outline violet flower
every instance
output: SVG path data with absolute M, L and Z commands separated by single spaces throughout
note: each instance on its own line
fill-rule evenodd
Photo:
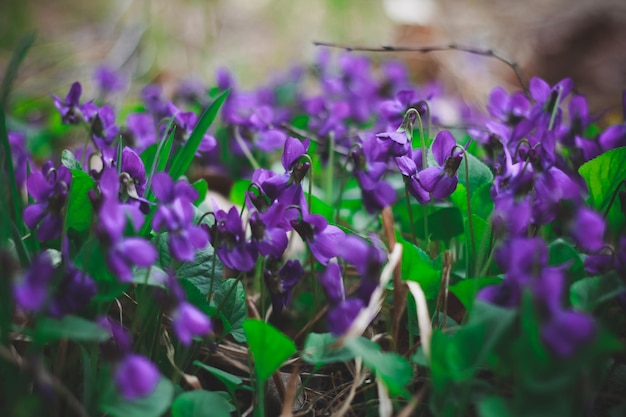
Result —
M 343 335 L 351 326 L 357 316 L 365 306 L 362 300 L 358 298 L 349 298 L 342 301 L 328 311 L 327 318 L 327 324 L 329 332 L 336 337 Z
M 274 258 L 280 258 L 288 246 L 288 241 L 287 232 L 290 228 L 289 222 L 285 222 L 284 214 L 285 210 L 281 203 L 277 202 L 272 205 L 263 213 L 257 211 L 253 211 L 250 216 L 250 223 L 252 234 L 252 242 L 262 256 L 270 256 Z
M 327 265 L 330 259 L 337 256 L 341 245 L 345 237 L 345 233 L 336 226 L 328 225 L 327 221 L 323 216 L 304 212 L 301 219 L 291 221 L 292 227 L 307 243 L 314 257 L 322 264 Z
M 202 336 L 211 333 L 213 330 L 210 319 L 201 311 L 186 301 L 181 301 L 172 314 L 172 325 L 175 333 L 180 342 L 184 345 L 189 346 L 192 342 L 194 336 Z
M 189 184 L 182 180 L 175 183 L 166 173 L 159 173 L 154 175 L 152 189 L 155 195 L 161 203 L 153 218 L 152 225 L 155 230 L 165 229 L 168 233 L 168 241 L 170 250 L 174 258 L 181 261 L 192 261 L 195 256 L 195 250 L 204 248 L 208 241 L 206 233 L 198 226 L 194 225 L 194 208 L 192 202 L 197 199 L 197 193 Z
M 118 92 L 124 90 L 127 84 L 127 80 L 118 72 L 114 70 L 108 65 L 101 65 L 94 71 L 94 78 L 99 89 L 104 94 L 108 94 Z
M 156 388 L 161 376 L 155 365 L 145 357 L 140 355 L 129 353 L 120 361 L 116 364 L 114 374 L 114 380 L 119 391 L 125 399 L 130 401 L 145 397 L 151 394 Z
M 153 116 L 146 113 L 133 113 L 128 116 L 126 124 L 128 129 L 132 135 L 134 147 L 137 151 L 141 151 L 157 141 L 157 132 Z
M 50 286 L 55 274 L 55 270 L 51 256 L 48 252 L 43 252 L 34 259 L 30 268 L 19 281 L 14 284 L 13 293 L 17 306 L 26 311 L 39 311 L 44 305 L 49 296 Z
M 30 174 L 27 180 L 27 187 L 29 194 L 34 198 L 35 203 L 27 207 L 24 212 L 24 221 L 28 227 L 33 231 L 39 225 L 36 236 L 38 240 L 42 241 L 54 239 L 61 235 L 63 224 L 64 213 L 68 199 L 72 176 L 70 170 L 62 164 L 58 169 L 54 169 L 51 163 L 47 163 L 42 167 L 42 171 L 35 171 Z
M 282 267 L 276 271 L 274 266 L 277 262 L 273 259 L 270 259 L 267 264 L 268 266 L 264 272 L 265 283 L 269 289 L 274 313 L 279 314 L 283 308 L 289 305 L 293 289 L 297 284 L 304 274 L 304 270 L 299 260 L 290 260 L 284 263 Z
M 353 235 L 347 235 L 342 244 L 338 256 L 342 258 L 354 266 L 359 273 L 361 278 L 358 293 L 358 297 L 362 300 L 364 304 L 368 304 L 372 293 L 379 284 L 380 276 L 384 265 L 387 261 L 387 254 L 383 244 L 376 235 L 372 234 L 370 236 L 372 242 L 370 243 L 360 237 Z
M 55 95 L 52 95 L 55 107 L 61 114 L 63 124 L 77 124 L 82 121 L 90 121 L 95 115 L 97 111 L 97 106 L 90 101 L 82 105 L 80 103 L 80 99 L 82 92 L 82 87 L 80 83 L 76 82 L 72 84 L 72 85 L 64 101 Z
M 324 290 L 329 303 L 335 305 L 344 300 L 345 296 L 342 274 L 340 266 L 335 262 L 330 262 L 327 266 L 324 272 L 319 275 L 319 280 Z
M 229 268 L 244 272 L 249 271 L 254 267 L 257 256 L 257 251 L 256 247 L 247 241 L 241 219 L 238 213 L 237 208 L 232 206 L 227 214 L 222 210 L 215 210 L 215 223 L 209 228 L 209 240 L 221 261 Z
M 422 185 L 426 191 L 430 192 L 435 199 L 441 199 L 447 197 L 453 193 L 458 183 L 458 177 L 457 172 L 463 157 L 463 153 L 459 151 L 455 152 L 456 142 L 451 133 L 447 131 L 442 131 L 436 136 L 432 146 L 432 150 L 433 156 L 438 166 L 429 167 L 418 173 L 418 180 Z

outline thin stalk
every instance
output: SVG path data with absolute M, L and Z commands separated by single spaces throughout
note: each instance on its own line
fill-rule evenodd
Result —
M 326 172 L 327 176 L 326 181 L 326 201 L 331 204 L 333 196 L 334 170 L 334 146 L 335 142 L 333 134 L 329 134 L 329 153 L 328 166 Z
M 351 152 L 355 149 L 361 145 L 357 144 L 350 148 L 348 153 L 348 157 L 343 165 L 342 176 L 340 187 L 339 194 L 336 204 L 337 208 L 335 212 L 335 222 L 338 224 L 341 210 L 341 205 L 345 189 L 346 183 L 347 182 L 345 172 L 346 174 L 348 164 L 350 160 L 349 156 Z
M 234 130 L 234 135 L 236 140 L 242 151 L 251 165 L 255 170 L 260 168 L 259 164 L 254 157 L 252 153 L 242 137 L 237 126 Z
M 422 169 L 425 169 L 427 166 L 427 160 L 428 150 L 426 146 L 423 125 L 421 117 L 418 111 L 415 111 L 420 131 L 420 144 L 422 151 Z M 425 236 L 426 248 L 427 252 L 430 245 L 430 241 L 428 219 L 428 208 L 429 204 L 423 205 L 423 216 Z
M 556 115 L 557 111 L 559 107 L 560 100 L 562 93 L 562 89 L 560 86 L 556 88 L 558 91 L 556 100 L 553 108 L 551 114 L 550 122 L 549 125 L 548 130 L 552 130 Z
M 405 179 L 405 194 L 408 213 L 411 226 L 411 230 L 412 234 L 413 244 L 417 245 L 418 244 L 413 216 L 410 200 L 410 197 L 407 185 Z M 427 220 L 426 222 L 426 228 L 427 226 Z
M 150 174 L 148 177 L 146 187 L 144 193 L 144 195 L 147 199 L 151 190 L 152 181 L 158 165 L 163 147 L 169 136 L 174 135 L 175 131 L 174 120 L 177 114 L 176 112 L 170 119 L 164 133 L 162 138 L 158 145 L 154 160 L 151 167 Z
M 213 292 L 215 279 L 215 274 L 216 262 L 217 258 L 215 244 L 217 244 L 217 239 L 216 237 L 216 242 L 212 242 L 214 243 L 213 248 L 212 260 L 211 273 L 211 279 L 207 299 L 210 304 L 213 296 Z
M 459 145 L 454 146 L 459 149 L 463 152 L 464 156 L 464 160 L 466 179 L 465 183 L 466 189 L 466 196 L 468 216 L 468 223 L 470 235 L 470 241 L 472 249 L 472 255 L 476 258 L 476 247 L 474 235 L 474 231 L 472 218 L 471 199 L 471 193 L 469 179 L 469 164 L 467 155 L 468 155 L 467 151 L 463 147 Z M 466 272 L 469 274 L 469 271 Z
M 501 54 L 490 49 L 482 49 L 454 44 L 425 46 L 417 47 L 396 47 L 392 46 L 372 47 L 367 47 L 324 42 L 312 42 L 316 46 L 323 46 L 343 49 L 347 51 L 380 52 L 414 52 L 425 53 L 445 51 L 459 51 L 491 58 L 493 58 L 507 65 L 513 70 L 518 81 L 523 90 L 528 94 L 528 89 L 523 79 L 517 63 L 509 58 Z

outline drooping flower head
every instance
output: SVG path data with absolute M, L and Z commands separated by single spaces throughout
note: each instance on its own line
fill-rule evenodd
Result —
M 463 153 L 456 148 L 457 145 L 455 139 L 449 131 L 441 131 L 435 138 L 432 145 L 432 153 L 434 158 L 438 165 L 426 168 L 423 171 L 419 172 L 418 179 L 426 191 L 432 194 L 435 199 L 439 199 L 447 197 L 453 193 L 458 183 L 458 177 L 457 172 L 463 157 Z

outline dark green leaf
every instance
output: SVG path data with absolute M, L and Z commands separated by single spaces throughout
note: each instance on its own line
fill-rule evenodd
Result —
M 66 230 L 73 229 L 79 232 L 85 232 L 90 228 L 92 213 L 92 204 L 87 193 L 95 187 L 95 181 L 86 173 L 81 170 L 71 170 L 72 176 L 72 181 L 69 194 L 67 211 L 66 226 Z
M 194 365 L 195 365 L 204 369 L 210 373 L 224 384 L 231 393 L 233 393 L 238 389 L 246 388 L 248 387 L 243 385 L 243 380 L 239 377 L 230 373 L 224 371 L 220 369 L 207 365 L 199 361 L 194 361 Z
M 215 119 L 221 107 L 229 94 L 230 90 L 226 90 L 221 94 L 215 100 L 207 109 L 200 118 L 189 138 L 185 144 L 176 154 L 173 160 L 169 173 L 172 178 L 176 180 L 185 173 L 191 162 L 206 132 Z
M 128 283 L 123 283 L 118 280 L 109 272 L 105 257 L 106 250 L 100 244 L 96 238 L 92 236 L 81 248 L 74 261 L 77 266 L 91 276 L 97 282 L 98 291 L 93 301 L 112 301 L 124 292 L 129 285 Z
M 433 207 L 429 209 L 430 213 L 427 217 L 428 221 L 428 230 L 431 240 L 449 241 L 453 237 L 463 234 L 464 230 L 462 214 L 458 208 L 454 207 Z M 418 238 L 425 239 L 425 228 L 423 215 L 415 221 L 415 229 Z
M 81 165 L 79 161 L 77 160 L 75 156 L 71 151 L 66 149 L 62 151 L 62 155 L 61 159 L 63 165 L 72 170 L 76 170 L 81 171 L 83 170 Z
M 491 184 L 494 178 L 490 168 L 473 155 L 468 153 L 466 153 L 462 162 L 458 170 L 459 178 L 459 183 L 463 184 L 467 188 L 465 165 L 465 159 L 469 163 L 469 188 L 471 195 L 482 186 L 486 184 Z
M 572 280 L 578 280 L 587 274 L 584 269 L 584 265 L 579 252 L 571 245 L 562 239 L 557 239 L 549 244 L 549 264 L 552 265 L 557 266 L 565 264 L 569 264 L 568 270 L 569 276 Z
M 153 266 L 149 268 L 135 268 L 133 272 L 133 277 L 132 282 L 136 284 L 146 285 L 159 287 L 163 288 L 167 288 L 166 283 L 167 273 L 157 266 Z
M 67 315 L 61 319 L 56 319 L 45 317 L 38 321 L 34 331 L 35 339 L 42 343 L 63 339 L 67 339 L 75 341 L 88 341 L 101 342 L 107 340 L 110 336 L 108 332 L 98 324 L 76 316 Z
M 223 303 L 221 313 L 230 325 L 230 333 L 236 341 L 241 343 L 246 342 L 246 337 L 242 326 L 247 317 L 247 312 L 245 296 L 245 291 L 241 282 L 233 278 L 219 281 L 215 284 L 212 303 L 215 308 Z M 235 289 L 229 293 L 228 299 L 224 302 L 225 298 L 233 285 L 236 285 Z
M 594 310 L 597 306 L 626 291 L 626 288 L 620 279 L 615 274 L 607 274 L 607 275 L 585 278 L 578 281 L 571 285 L 570 290 L 570 299 L 573 307 L 581 309 L 590 312 Z
M 505 400 L 499 397 L 491 396 L 492 397 L 487 397 L 480 400 L 477 405 L 478 411 L 480 417 L 507 417 L 512 415 Z
M 363 337 L 349 339 L 346 343 L 346 347 L 351 350 L 355 357 L 360 357 L 363 361 L 363 363 L 375 373 L 376 377 L 380 379 L 387 388 L 391 396 L 403 395 L 401 396 L 409 396 L 406 386 L 411 380 L 413 376 L 413 370 L 408 361 L 398 354 L 394 352 L 383 352 L 378 344 L 370 340 Z
M 354 353 L 345 347 L 337 347 L 338 339 L 333 336 L 329 333 L 318 334 L 316 333 L 310 333 L 306 339 L 302 355 L 302 359 L 307 362 L 317 366 L 321 366 L 332 363 L 351 361 L 354 357 Z
M 582 165 L 579 169 L 579 173 L 585 180 L 588 186 L 589 192 L 588 203 L 602 214 L 606 211 L 613 195 L 622 181 L 626 179 L 626 147 L 621 147 L 606 152 Z M 611 227 L 615 231 L 619 231 L 624 224 L 624 216 L 620 210 L 619 200 L 615 200 L 608 214 L 607 219 Z
M 486 278 L 468 279 L 464 279 L 449 287 L 450 292 L 454 293 L 468 311 L 470 310 L 473 304 L 476 294 L 483 288 L 492 285 L 496 285 L 502 282 L 502 278 L 492 277 L 484 277 Z
M 213 248 L 210 244 L 202 250 L 196 251 L 195 257 L 193 261 L 172 264 L 171 256 L 169 252 L 168 239 L 168 233 L 162 233 L 153 239 L 159 253 L 158 266 L 165 271 L 175 266 L 174 273 L 178 279 L 186 279 L 193 283 L 203 295 L 207 295 L 209 291 L 211 280 L 213 277 L 213 271 L 216 278 L 221 280 L 223 265 L 217 258 L 213 256 Z M 213 269 L 213 261 L 217 261 Z
M 159 417 L 163 415 L 170 406 L 174 393 L 174 387 L 170 380 L 162 377 L 153 393 L 146 397 L 131 401 L 124 398 L 118 391 L 113 381 L 106 385 L 100 405 L 100 411 L 108 414 L 114 417 Z
M 187 279 L 182 279 L 178 282 L 184 290 L 186 297 L 189 302 L 207 315 L 207 316 L 212 317 L 215 313 L 215 307 L 212 307 L 207 300 L 205 295 L 202 294 L 194 284 Z
M 278 370 L 283 363 L 292 355 L 296 352 L 296 348 L 292 340 L 271 325 L 260 320 L 254 319 L 248 319 L 242 324 L 248 341 L 248 345 L 254 359 L 255 372 L 258 379 L 263 382 L 269 379 L 274 372 Z
M 172 404 L 171 413 L 173 417 L 230 417 L 231 411 L 235 411 L 234 406 L 219 393 L 202 390 L 196 390 L 194 391 L 184 392 L 177 397 Z
M 424 251 L 411 243 L 406 241 L 399 235 L 397 235 L 398 242 L 403 245 L 402 261 L 401 265 L 402 279 L 405 280 L 418 282 L 421 286 L 427 299 L 432 299 L 436 297 L 439 291 L 441 280 L 441 270 L 433 267 L 432 262 Z

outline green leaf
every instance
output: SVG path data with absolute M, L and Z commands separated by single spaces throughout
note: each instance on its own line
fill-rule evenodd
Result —
M 410 396 L 405 386 L 412 380 L 413 374 L 413 370 L 408 361 L 398 354 L 394 352 L 383 352 L 378 344 L 370 340 L 363 337 L 349 339 L 346 343 L 346 347 L 351 350 L 356 357 L 360 357 L 365 365 L 373 371 L 378 379 L 380 379 L 389 391 L 390 395 L 394 396 L 401 395 L 406 397 Z
M 39 320 L 36 325 L 34 332 L 35 339 L 42 343 L 58 340 L 65 339 L 76 341 L 85 341 L 102 342 L 109 339 L 110 335 L 106 330 L 96 323 L 84 319 L 76 316 L 68 315 L 60 319 L 56 319 L 45 317 Z
M 243 385 L 243 380 L 239 377 L 230 373 L 224 371 L 220 369 L 207 365 L 201 362 L 196 360 L 193 364 L 205 370 L 221 381 L 232 394 L 238 389 L 245 389 L 249 387 Z
M 234 278 L 219 281 L 215 287 L 212 302 L 216 308 L 224 302 L 221 313 L 230 325 L 230 333 L 236 341 L 241 343 L 246 342 L 246 337 L 242 326 L 247 317 L 247 311 L 245 293 L 242 282 Z M 235 289 L 231 292 L 227 300 L 223 302 L 232 285 L 236 285 Z
M 74 170 L 83 171 L 82 167 L 80 163 L 76 158 L 75 156 L 71 151 L 66 149 L 62 151 L 62 155 L 61 160 L 63 165 L 72 170 Z
M 501 397 L 489 396 L 491 397 L 486 397 L 480 400 L 477 405 L 479 417 L 508 417 L 512 415 L 505 400 Z
M 219 111 L 229 94 L 230 90 L 226 90 L 216 98 L 214 102 L 210 105 L 200 118 L 189 138 L 183 147 L 178 151 L 173 160 L 169 173 L 172 178 L 176 180 L 185 173 L 191 162 L 206 132 L 215 119 Z
M 453 285 L 448 288 L 461 302 L 466 309 L 470 310 L 474 302 L 476 294 L 483 288 L 488 286 L 500 284 L 503 280 L 501 278 L 493 277 L 484 277 L 486 278 L 466 279 L 462 280 Z
M 334 223 L 334 209 L 328 204 L 313 194 L 311 197 L 311 202 L 310 213 L 314 214 L 321 215 L 330 223 Z M 305 198 L 308 202 L 309 196 L 308 192 L 305 192 Z
M 441 270 L 433 267 L 432 262 L 424 251 L 420 248 L 405 240 L 397 233 L 398 242 L 403 245 L 402 261 L 401 266 L 402 279 L 405 280 L 418 282 L 421 286 L 427 299 L 434 299 L 439 292 L 441 281 Z
M 458 208 L 454 207 L 429 207 L 430 214 L 427 215 L 428 223 L 428 230 L 431 240 L 449 241 L 453 237 L 460 235 L 464 233 L 463 219 L 462 214 Z M 418 238 L 425 239 L 425 228 L 423 216 L 415 220 L 415 230 Z
M 198 197 L 194 203 L 196 205 L 198 205 L 204 201 L 206 197 L 206 195 L 208 191 L 208 185 L 206 181 L 202 178 L 192 184 L 192 186 L 198 193 Z
M 463 184 L 467 188 L 465 165 L 465 160 L 467 160 L 469 171 L 469 190 L 472 194 L 481 187 L 486 184 L 490 185 L 493 181 L 494 177 L 490 168 L 473 155 L 469 153 L 466 153 L 462 162 L 458 170 L 459 178 L 459 183 Z
M 162 377 L 159 382 L 154 391 L 147 397 L 134 400 L 128 400 L 120 394 L 112 380 L 106 385 L 100 405 L 100 411 L 108 414 L 114 417 L 159 417 L 163 415 L 170 406 L 174 393 L 174 387 L 170 380 Z
M 568 272 L 568 276 L 573 280 L 578 280 L 586 275 L 584 264 L 579 252 L 571 245 L 562 239 L 558 238 L 549 245 L 549 264 L 556 266 L 562 265 L 568 263 L 570 264 L 567 270 Z
M 95 187 L 95 182 L 91 176 L 81 170 L 71 170 L 72 180 L 69 193 L 68 202 L 66 222 L 66 230 L 73 229 L 79 232 L 83 232 L 88 231 L 91 223 L 92 213 L 92 205 L 87 193 Z
M 184 392 L 177 397 L 172 404 L 171 413 L 173 417 L 230 417 L 231 411 L 235 411 L 234 407 L 230 402 L 217 392 L 213 392 L 202 390 L 196 390 L 194 391 Z
M 585 278 L 578 281 L 571 285 L 570 290 L 570 299 L 573 307 L 581 309 L 589 312 L 593 311 L 596 307 L 605 302 L 626 291 L 626 288 L 620 279 L 614 274 L 607 274 L 607 275 Z
M 141 152 L 140 157 L 144 165 L 146 173 L 150 173 L 156 157 L 156 153 L 159 145 L 159 143 L 153 143 L 147 147 Z
M 186 297 L 188 302 L 189 302 L 200 310 L 208 316 L 211 317 L 215 314 L 215 307 L 212 307 L 207 300 L 205 295 L 202 294 L 194 284 L 187 279 L 180 279 L 179 283 L 185 292 Z
M 173 262 L 169 252 L 168 239 L 168 233 L 161 233 L 153 239 L 159 255 L 158 266 L 165 271 L 173 267 L 175 276 L 179 279 L 186 279 L 193 283 L 203 295 L 207 295 L 210 287 L 213 271 L 215 279 L 221 279 L 223 268 L 223 264 L 213 254 L 213 248 L 210 244 L 205 248 L 196 252 L 194 260 L 181 263 L 179 262 Z M 212 267 L 215 260 L 215 268 Z
M 229 199 L 235 204 L 239 206 L 243 206 L 245 204 L 246 192 L 251 184 L 251 180 L 237 180 L 231 188 L 229 195 Z
M 304 350 L 301 357 L 305 361 L 319 367 L 330 363 L 345 362 L 352 360 L 354 357 L 354 353 L 344 346 L 340 347 L 335 346 L 339 340 L 329 333 L 317 334 L 319 333 L 309 333 L 305 341 Z
M 278 370 L 283 363 L 292 355 L 296 352 L 296 347 L 292 340 L 271 325 L 260 320 L 256 319 L 248 319 L 243 324 L 244 331 L 248 341 L 248 345 L 254 359 L 255 372 L 258 379 L 263 382 L 269 379 L 274 372 Z
M 133 271 L 133 275 L 132 282 L 136 284 L 153 286 L 167 289 L 166 283 L 167 273 L 163 270 L 157 266 L 153 266 L 149 268 L 135 268 Z
M 626 178 L 626 147 L 621 147 L 606 152 L 582 165 L 579 169 L 579 173 L 585 180 L 588 186 L 589 192 L 589 196 L 588 201 L 590 205 L 601 213 L 605 212 L 615 191 Z M 624 215 L 621 213 L 619 201 L 617 198 L 609 211 L 607 218 L 609 225 L 614 232 L 618 232 L 624 225 Z
M 97 284 L 98 291 L 93 300 L 104 302 L 113 300 L 123 293 L 129 285 L 128 283 L 123 283 L 116 279 L 114 275 L 109 271 L 106 263 L 105 256 L 106 250 L 100 244 L 96 238 L 92 237 L 83 245 L 74 260 L 76 266 L 91 276 Z

